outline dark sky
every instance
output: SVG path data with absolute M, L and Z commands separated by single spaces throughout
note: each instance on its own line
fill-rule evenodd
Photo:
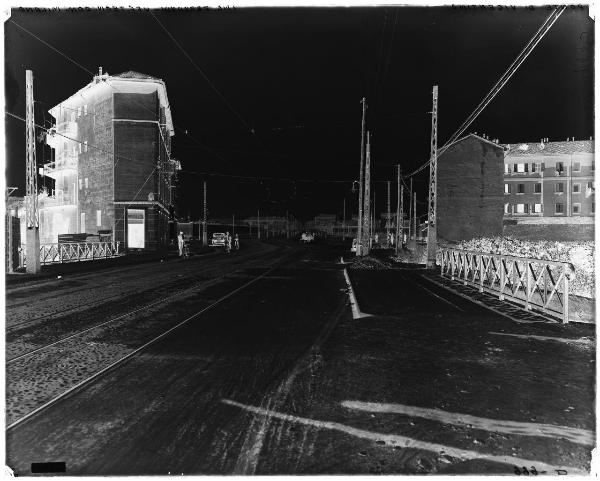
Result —
M 367 122 L 373 138 L 372 159 L 378 212 L 385 207 L 385 180 L 394 180 L 396 162 L 409 172 L 429 157 L 431 94 L 433 84 L 439 85 L 439 145 L 443 144 L 477 105 L 551 12 L 545 7 L 511 10 L 393 7 L 347 8 L 263 8 L 220 10 L 157 10 L 153 11 L 230 104 L 230 109 L 147 11 L 29 12 L 14 10 L 5 25 L 6 111 L 25 116 L 25 69 L 34 70 L 37 122 L 44 122 L 43 113 L 91 81 L 91 75 L 11 23 L 11 19 L 94 73 L 101 66 L 112 75 L 133 69 L 165 80 L 176 130 L 172 154 L 182 162 L 177 213 L 197 218 L 201 211 L 201 182 L 209 181 L 209 209 L 212 216 L 251 215 L 258 209 L 276 216 L 289 210 L 305 220 L 320 212 L 341 213 L 344 197 L 353 214 L 357 203 L 350 181 L 359 178 L 361 99 L 365 95 L 369 105 Z M 564 13 L 501 92 L 469 129 L 508 142 L 589 138 L 593 133 L 593 23 L 586 8 L 570 8 Z M 20 195 L 24 192 L 25 132 L 22 121 L 6 117 L 7 185 L 18 186 Z M 298 182 L 206 176 L 202 172 L 258 177 L 291 178 Z M 425 202 L 428 170 L 414 178 L 419 200 Z M 38 163 L 50 155 L 38 148 Z

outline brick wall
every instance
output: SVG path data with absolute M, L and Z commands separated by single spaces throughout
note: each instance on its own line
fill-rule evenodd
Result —
M 594 240 L 594 233 L 595 229 L 593 224 L 511 224 L 507 223 L 504 227 L 503 235 L 531 241 L 541 240 L 556 241 L 579 241 Z
M 503 210 L 503 150 L 472 135 L 448 148 L 438 159 L 438 189 L 437 210 L 438 236 L 439 240 L 455 241 L 469 239 L 480 236 L 493 236 L 502 234 Z
M 83 115 L 77 119 L 79 140 L 88 142 L 87 153 L 83 145 L 78 158 L 78 199 L 79 215 L 77 221 L 79 228 L 77 232 L 95 234 L 100 230 L 112 230 L 114 225 L 113 194 L 114 179 L 113 174 L 113 156 L 109 153 L 113 152 L 113 128 L 112 124 L 113 112 L 112 96 L 105 94 L 101 97 L 97 97 L 88 105 L 88 115 Z M 85 213 L 85 226 L 81 225 L 81 213 Z M 97 211 L 100 211 L 100 226 L 98 222 Z

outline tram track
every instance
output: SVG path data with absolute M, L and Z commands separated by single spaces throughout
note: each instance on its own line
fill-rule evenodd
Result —
M 288 260 L 295 252 L 291 252 L 277 258 L 266 271 L 254 276 L 250 280 L 230 291 L 184 319 L 123 356 L 104 367 L 30 411 L 23 416 L 7 425 L 6 430 L 12 429 L 41 411 L 48 408 L 62 399 L 74 393 L 91 382 L 119 365 L 184 325 L 251 285 L 268 275 Z M 30 352 L 11 359 L 7 363 L 12 363 L 29 355 L 33 355 L 58 344 L 77 337 L 96 328 L 117 321 L 113 319 L 89 328 Z M 149 305 L 143 306 L 134 311 L 138 312 L 165 303 L 169 299 L 161 299 Z M 224 277 L 248 268 L 248 265 L 221 276 Z M 193 286 L 186 290 L 191 291 L 201 286 Z M 216 283 L 221 279 L 214 279 L 206 282 Z M 132 313 L 127 313 L 119 317 L 121 319 Z M 172 295 L 170 299 L 182 293 Z
M 10 322 L 7 314 L 6 332 L 11 333 L 40 321 L 47 319 L 56 319 L 78 311 L 82 309 L 96 307 L 123 296 L 123 293 L 120 291 L 113 295 L 101 298 L 96 301 L 80 303 L 63 310 L 42 315 L 31 318 L 18 322 Z M 274 252 L 272 251 L 246 254 L 237 258 L 238 263 L 241 261 L 253 261 L 269 255 Z M 129 293 L 133 295 L 137 295 L 151 292 L 153 289 L 146 289 L 142 288 Z M 212 265 L 208 268 L 212 271 L 223 266 L 225 258 L 219 260 L 218 265 Z M 193 275 L 176 280 L 174 284 L 178 284 L 194 277 Z M 85 290 L 89 289 L 89 287 L 73 291 L 67 293 L 73 295 Z M 128 277 L 117 284 L 120 286 L 127 284 Z M 159 289 L 170 288 L 162 284 Z M 172 276 L 172 271 L 167 274 Z M 137 273 L 136 277 L 140 276 Z

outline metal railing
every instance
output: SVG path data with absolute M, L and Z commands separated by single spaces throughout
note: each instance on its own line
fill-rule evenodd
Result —
M 71 243 L 62 243 L 46 244 L 40 245 L 40 260 L 42 265 L 104 259 L 124 255 L 120 250 L 120 241 L 115 242 L 93 242 Z M 20 254 L 20 267 L 26 266 L 26 259 L 24 246 L 22 246 Z
M 478 288 L 480 292 L 487 292 L 497 295 L 500 300 L 507 299 L 522 305 L 528 310 L 537 310 L 561 319 L 565 323 L 569 323 L 569 282 L 574 278 L 575 270 L 572 264 L 565 262 L 559 262 L 454 249 L 439 248 L 440 258 L 441 276 Z

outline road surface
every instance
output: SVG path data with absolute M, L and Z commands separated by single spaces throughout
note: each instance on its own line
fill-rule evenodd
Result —
M 18 376 L 34 375 L 48 363 L 55 368 L 37 388 L 40 394 L 29 396 L 28 409 L 16 410 L 24 398 L 13 394 L 15 425 L 7 430 L 7 463 L 19 475 L 31 474 L 31 463 L 65 462 L 67 475 L 134 475 L 134 474 L 512 473 L 524 465 L 537 471 L 565 470 L 568 474 L 588 470 L 594 441 L 594 349 L 593 328 L 544 324 L 517 324 L 428 283 L 418 270 L 358 271 L 348 270 L 361 310 L 372 315 L 354 320 L 338 247 L 258 244 L 247 248 L 246 257 L 210 257 L 117 269 L 103 279 L 93 275 L 39 288 L 40 295 L 51 287 L 53 300 L 72 310 L 63 315 L 48 296 L 34 297 L 35 288 L 13 297 L 9 291 L 7 327 L 15 326 L 6 347 L 15 357 L 45 344 L 35 333 L 48 332 L 47 319 L 17 327 L 38 311 L 37 303 L 54 306 L 59 339 L 169 293 L 159 292 L 161 282 L 184 291 L 181 296 L 117 321 L 119 326 L 94 328 L 69 349 L 57 344 L 55 353 L 30 354 Z M 77 377 L 60 370 L 56 360 L 68 354 L 74 363 L 93 363 Z M 130 357 L 53 403 L 53 397 L 128 354 Z M 109 353 L 91 361 L 82 351 L 101 349 Z M 50 400 L 48 406 L 23 421 L 17 420 Z M 135 351 L 164 331 L 175 328 L 140 351 Z M 104 293 L 92 292 L 87 287 L 102 284 L 108 287 Z M 93 309 L 76 304 L 89 297 Z M 62 389 L 54 378 L 67 378 Z M 45 388 L 55 394 L 44 398 Z

